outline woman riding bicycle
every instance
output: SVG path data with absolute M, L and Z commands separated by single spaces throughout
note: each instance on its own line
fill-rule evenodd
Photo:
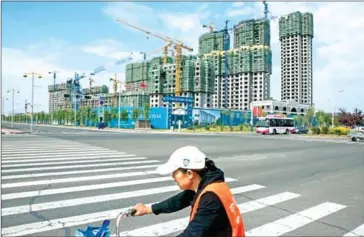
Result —
M 158 167 L 157 171 L 162 175 L 171 174 L 177 184 L 183 191 L 172 197 L 159 203 L 154 204 L 150 207 L 145 206 L 143 203 L 139 203 L 134 206 L 136 210 L 135 216 L 140 216 L 152 213 L 156 215 L 164 213 L 172 213 L 183 209 L 191 205 L 190 221 L 187 227 L 178 237 L 197 236 L 213 236 L 226 237 L 245 236 L 243 220 L 240 211 L 230 190 L 224 180 L 224 175 L 223 171 L 217 168 L 212 160 L 208 159 L 203 152 L 193 146 L 186 146 L 176 150 L 170 157 L 168 162 Z

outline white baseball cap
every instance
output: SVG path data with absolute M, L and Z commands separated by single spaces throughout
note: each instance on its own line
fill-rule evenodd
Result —
M 162 175 L 165 175 L 173 173 L 175 171 L 180 168 L 189 169 L 203 169 L 205 166 L 205 161 L 206 155 L 197 148 L 194 146 L 186 146 L 178 149 L 174 151 L 167 162 L 157 168 L 157 172 Z

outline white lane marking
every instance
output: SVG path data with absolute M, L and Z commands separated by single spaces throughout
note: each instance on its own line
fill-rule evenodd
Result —
M 8 200 L 20 198 L 51 195 L 58 194 L 76 192 L 105 189 L 115 187 L 121 187 L 135 185 L 160 182 L 173 180 L 173 177 L 162 177 L 160 178 L 152 178 L 136 180 L 123 181 L 119 182 L 105 183 L 93 185 L 89 185 L 70 187 L 64 188 L 50 189 L 16 193 L 4 194 L 1 196 L 2 200 Z
M 68 164 L 72 164 L 91 163 L 103 162 L 118 161 L 133 160 L 137 160 L 148 159 L 144 157 L 120 158 L 116 158 L 121 156 L 117 155 L 112 155 L 110 156 L 104 156 L 102 157 L 107 157 L 111 159 L 106 159 L 104 158 L 96 160 L 80 160 L 68 161 L 56 162 L 52 162 L 32 163 L 15 164 L 7 165 L 3 165 L 2 163 L 2 168 L 21 167 L 39 166 L 42 165 L 51 165 Z M 115 158 L 110 158 L 110 157 L 114 157 Z
M 88 151 L 92 150 L 93 151 L 111 151 L 111 150 L 103 148 L 91 147 L 80 147 L 74 148 L 62 147 L 62 149 L 56 149 L 52 148 L 39 150 L 23 150 L 19 151 L 18 149 L 14 150 L 15 149 L 10 150 L 2 149 L 2 153 L 4 157 L 15 155 L 30 154 L 34 155 L 39 154 L 47 154 L 47 153 L 51 154 L 55 154 L 65 152 L 81 152 L 86 150 Z
M 69 153 L 61 152 L 63 153 L 55 154 L 41 155 L 37 155 L 36 158 L 49 158 L 50 156 L 53 157 L 66 157 L 71 155 L 73 153 Z M 12 159 L 31 159 L 35 157 L 33 156 L 10 156 L 15 158 Z M 94 153 L 93 151 L 84 151 L 80 152 L 75 154 L 76 155 L 90 155 Z M 119 154 L 127 154 L 124 152 L 116 152 Z M 103 153 L 110 153 L 110 151 L 107 151 Z M 114 151 L 113 153 L 115 153 Z
M 344 237 L 349 236 L 364 236 L 364 224 L 363 224 L 359 226 L 355 229 L 345 234 Z
M 28 144 L 28 141 L 26 141 L 21 144 L 6 146 L 8 145 L 3 145 L 2 149 L 4 150 L 11 151 L 17 151 L 36 150 L 41 150 L 61 148 L 87 148 L 101 148 L 103 147 L 98 147 L 96 146 L 83 144 L 75 143 L 59 144 L 58 141 L 53 141 L 49 143 L 45 144 L 41 144 L 37 143 L 33 144 Z
M 51 154 L 48 158 L 32 159 L 26 158 L 28 159 L 18 159 L 14 158 L 14 160 L 2 160 L 1 164 L 2 163 L 22 163 L 35 162 L 46 161 L 44 160 L 51 161 L 56 161 L 73 160 L 77 160 L 88 159 L 86 160 L 94 159 L 98 159 L 102 160 L 106 157 L 132 157 L 137 155 L 131 154 L 123 154 L 113 153 L 109 152 L 111 153 L 98 153 L 80 154 L 82 155 L 88 155 L 86 156 L 78 156 L 79 154 L 67 154 L 63 155 L 67 158 L 54 158 Z
M 187 218 L 182 218 L 175 220 L 157 224 L 136 229 L 129 231 L 121 232 L 119 236 L 162 236 L 169 235 L 176 232 L 181 231 L 187 227 L 188 223 L 189 217 L 185 217 Z M 301 195 L 293 193 L 287 192 L 278 194 L 240 204 L 238 206 L 242 214 L 250 212 L 257 210 L 276 204 L 296 198 Z M 240 193 L 240 189 L 237 193 L 233 188 L 232 190 L 234 194 Z
M 56 170 L 67 169 L 67 170 L 79 168 L 83 168 L 100 167 L 110 166 L 125 165 L 133 164 L 146 163 L 150 163 L 159 162 L 159 160 L 148 160 L 144 161 L 138 161 L 124 162 L 104 163 L 98 164 L 94 164 L 70 165 L 63 166 L 47 167 L 28 168 L 12 169 L 5 169 L 7 170 L 2 169 L 1 173 L 6 173 L 23 172 L 38 171 L 45 170 L 49 171 L 50 170 Z M 146 159 L 148 158 L 142 157 Z
M 157 174 L 157 171 L 153 170 L 154 171 L 142 171 L 126 173 L 121 173 L 102 175 L 95 175 L 89 174 L 93 176 L 85 176 L 69 178 L 53 179 L 40 180 L 24 182 L 10 183 L 2 184 L 2 189 L 6 188 L 23 187 L 28 186 L 45 185 L 61 183 L 68 183 L 84 181 L 85 181 L 108 179 L 126 177 L 138 176 L 142 175 L 153 174 Z
M 75 226 L 82 225 L 94 222 L 102 221 L 106 219 L 115 219 L 119 213 L 126 211 L 130 207 L 125 207 L 118 209 L 86 214 L 75 216 L 44 221 L 26 224 L 8 227 L 6 228 L 2 228 L 2 236 L 20 236 L 54 230 L 64 228 Z M 150 206 L 155 203 L 149 203 L 145 206 Z
M 174 191 L 178 191 L 179 187 L 175 185 L 170 186 L 166 186 L 157 188 L 155 188 L 118 193 L 117 193 L 87 197 L 72 199 L 50 202 L 41 203 L 29 205 L 25 205 L 6 208 L 2 208 L 1 212 L 2 216 L 14 215 L 24 213 L 54 209 L 75 206 L 96 203 L 104 202 L 108 201 L 117 200 L 142 196 L 164 193 Z M 158 173 L 155 171 L 150 172 L 146 171 L 148 172 L 144 172 L 144 175 L 148 173 L 153 174 Z M 236 181 L 233 179 L 228 179 L 227 177 L 226 182 Z
M 21 236 L 48 231 L 64 228 L 91 223 L 92 222 L 97 222 L 102 221 L 106 219 L 114 219 L 119 213 L 127 211 L 130 208 L 128 207 L 124 208 L 120 208 L 120 209 L 104 211 L 100 212 L 62 218 L 44 221 L 26 224 L 8 227 L 1 230 L 3 236 Z M 150 206 L 155 203 L 148 203 L 147 206 Z
M 338 211 L 346 207 L 342 205 L 334 203 L 326 202 L 310 208 L 278 220 L 274 221 L 253 229 L 246 232 L 246 236 L 280 236 L 301 227 L 311 223 L 319 219 L 329 215 Z
M 73 174 L 77 174 L 90 173 L 90 170 L 76 170 L 74 171 L 54 172 L 37 173 L 31 174 L 10 175 L 6 175 L 6 176 L 2 175 L 1 179 L 4 180 L 14 179 L 27 178 L 44 177 L 55 176 L 59 176 Z M 114 168 L 98 169 L 92 169 L 92 173 L 99 173 L 104 172 L 119 171 L 135 169 L 138 169 L 151 168 L 159 166 L 160 165 L 144 165 L 142 166 L 138 166 L 118 167 Z M 141 161 L 139 162 L 134 162 L 135 164 L 147 162 L 145 163 L 152 163 L 154 162 Z

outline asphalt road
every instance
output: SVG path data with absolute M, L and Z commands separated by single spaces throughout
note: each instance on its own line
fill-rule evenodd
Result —
M 260 136 L 248 134 L 216 134 L 212 135 L 162 134 L 135 132 L 114 132 L 81 130 L 40 126 L 34 126 L 38 134 L 10 135 L 2 136 L 2 235 L 7 236 L 74 236 L 77 228 L 85 229 L 86 225 L 99 226 L 104 219 L 111 219 L 111 233 L 115 234 L 115 218 L 119 211 L 138 202 L 151 203 L 160 201 L 178 192 L 176 185 L 169 177 L 159 176 L 154 173 L 156 166 L 167 160 L 169 155 L 177 148 L 186 145 L 196 145 L 215 161 L 217 165 L 223 169 L 242 211 L 248 236 L 293 236 L 342 236 L 353 230 L 357 236 L 364 235 L 364 143 L 355 143 L 342 139 L 316 139 L 292 135 L 272 136 Z M 189 210 L 183 210 L 177 213 L 155 216 L 148 216 L 126 219 L 121 224 L 122 235 L 141 236 L 175 235 L 186 227 Z M 29 131 L 29 125 L 20 125 L 16 124 L 14 128 Z

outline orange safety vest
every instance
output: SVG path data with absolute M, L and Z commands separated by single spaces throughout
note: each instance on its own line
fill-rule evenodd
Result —
M 220 182 L 216 183 L 213 183 L 206 186 L 201 192 L 198 196 L 192 209 L 190 215 L 190 222 L 192 221 L 196 213 L 199 203 L 201 196 L 206 192 L 210 191 L 215 193 L 220 199 L 223 204 L 231 225 L 232 229 L 232 237 L 245 237 L 245 233 L 243 220 L 239 209 L 237 206 L 235 199 L 228 186 L 226 182 Z

